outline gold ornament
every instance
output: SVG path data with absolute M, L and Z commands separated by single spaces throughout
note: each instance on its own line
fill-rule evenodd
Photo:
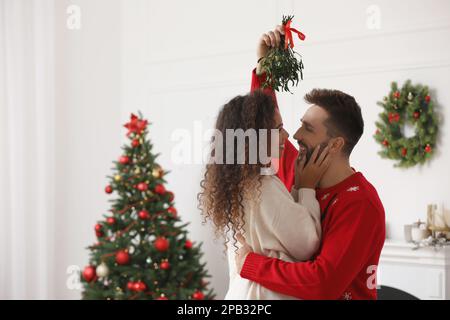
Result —
M 136 168 L 134 172 L 136 173 L 134 174 L 139 174 L 140 173 L 140 169 L 138 168 Z
M 121 180 L 122 177 L 120 175 L 116 175 L 114 178 L 116 182 L 122 181 Z
M 155 167 L 152 171 L 152 174 L 154 178 L 158 178 L 156 179 L 162 178 L 162 177 L 164 173 L 163 169 L 160 167 L 159 166 Z
M 109 272 L 109 268 L 107 266 L 103 261 L 96 269 L 96 273 L 98 276 L 99 277 L 103 278 L 108 276 Z

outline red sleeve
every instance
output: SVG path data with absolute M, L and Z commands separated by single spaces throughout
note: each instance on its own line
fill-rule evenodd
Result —
M 382 221 L 379 214 L 372 205 L 364 201 L 344 208 L 335 216 L 329 218 L 334 219 L 323 239 L 323 246 L 320 253 L 314 261 L 302 262 L 288 262 L 252 253 L 248 255 L 241 271 L 241 277 L 254 281 L 271 290 L 284 294 L 302 299 L 339 299 L 352 282 L 358 275 L 376 250 L 381 250 L 383 243 Z
M 290 191 L 294 183 L 294 168 L 295 160 L 298 156 L 298 151 L 291 142 L 287 140 L 284 151 L 281 155 L 279 169 L 277 174 L 281 181 L 285 184 L 286 188 Z M 252 73 L 251 92 L 260 89 L 265 79 L 265 74 L 259 75 L 261 76 L 256 75 L 256 67 Z M 274 90 L 271 88 L 266 88 L 262 91 L 272 97 L 275 103 L 276 107 L 278 107 L 277 100 Z

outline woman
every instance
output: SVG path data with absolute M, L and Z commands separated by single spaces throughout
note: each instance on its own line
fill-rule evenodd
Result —
M 229 288 L 225 299 L 294 299 L 266 289 L 255 283 L 242 278 L 237 274 L 234 259 L 238 243 L 235 236 L 240 231 L 255 252 L 287 261 L 304 261 L 310 259 L 319 248 L 321 236 L 320 213 L 319 205 L 315 197 L 315 187 L 330 162 L 326 149 L 320 155 L 318 147 L 306 165 L 306 157 L 300 157 L 296 165 L 296 185 L 299 189 L 293 188 L 291 194 L 277 176 L 264 174 L 270 166 L 274 167 L 278 160 L 275 153 L 269 152 L 271 161 L 267 163 L 259 151 L 256 163 L 251 161 L 252 157 L 251 153 L 252 147 L 258 146 L 258 151 L 273 149 L 271 143 L 276 132 L 279 138 L 276 142 L 281 155 L 288 134 L 283 127 L 282 118 L 271 97 L 257 91 L 245 96 L 238 96 L 225 105 L 220 112 L 216 124 L 216 134 L 212 146 L 212 159 L 224 158 L 236 160 L 241 159 L 238 148 L 239 142 L 235 135 L 232 142 L 227 144 L 227 130 L 236 130 L 241 129 L 245 132 L 253 130 L 256 134 L 256 140 L 245 139 L 243 153 L 244 163 L 209 163 L 206 168 L 205 176 L 201 183 L 202 191 L 198 194 L 199 206 L 205 219 L 213 222 L 217 236 L 223 236 L 227 248 L 230 276 Z M 261 129 L 266 129 L 269 142 L 265 141 L 266 137 Z

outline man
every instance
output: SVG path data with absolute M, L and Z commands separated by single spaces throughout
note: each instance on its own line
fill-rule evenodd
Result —
M 334 159 L 320 181 L 316 193 L 322 211 L 322 244 L 313 260 L 304 262 L 288 262 L 255 254 L 240 234 L 238 238 L 242 246 L 237 253 L 236 258 L 237 269 L 241 277 L 254 281 L 273 291 L 303 299 L 376 299 L 376 270 L 385 237 L 385 215 L 383 206 L 374 187 L 368 182 L 360 172 L 355 172 L 350 165 L 349 156 L 362 135 L 364 126 L 360 108 L 353 97 L 336 90 L 315 89 L 305 96 L 305 100 L 311 105 L 302 119 L 302 125 L 294 135 L 300 147 L 300 156 L 310 157 L 312 151 L 318 145 L 327 145 Z M 282 156 L 278 175 L 288 189 L 298 187 L 298 181 L 294 181 L 293 165 L 298 153 L 289 142 Z M 258 46 L 258 61 L 265 56 L 270 48 L 279 45 L 283 29 L 280 25 L 275 30 L 262 36 Z M 264 76 L 259 63 L 253 73 L 252 90 L 258 89 Z M 276 100 L 274 91 L 266 88 L 266 92 Z

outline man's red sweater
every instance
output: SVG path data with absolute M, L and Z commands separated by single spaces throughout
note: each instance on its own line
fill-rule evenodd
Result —
M 361 173 L 357 172 L 335 186 L 324 189 L 318 189 L 316 193 L 322 213 L 322 244 L 317 254 L 311 261 L 303 262 L 286 262 L 278 259 L 266 257 L 252 252 L 248 254 L 240 274 L 244 278 L 254 281 L 271 290 L 302 299 L 376 299 L 376 270 L 385 237 L 385 215 L 383 206 L 374 187 L 367 181 Z M 289 141 L 281 158 L 280 169 L 278 175 L 290 191 L 293 184 L 294 175 L 293 164 L 297 155 L 297 150 Z M 251 91 L 260 88 L 262 78 L 257 76 L 254 69 L 253 73 Z M 276 100 L 275 93 L 270 89 L 264 89 L 269 94 Z

